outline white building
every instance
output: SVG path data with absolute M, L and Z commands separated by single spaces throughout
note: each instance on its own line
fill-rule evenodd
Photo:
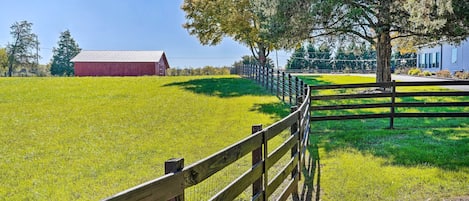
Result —
M 446 42 L 442 42 L 425 45 L 417 47 L 417 66 L 423 70 L 427 71 L 434 72 L 442 70 L 448 70 L 452 73 L 462 70 L 469 73 L 469 43 L 468 38 L 459 44 L 454 45 Z

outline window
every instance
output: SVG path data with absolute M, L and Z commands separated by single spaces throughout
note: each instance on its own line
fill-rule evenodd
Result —
M 429 53 L 429 55 L 428 62 L 429 60 L 428 64 L 428 68 L 430 68 L 434 67 L 433 57 L 433 53 Z
M 430 65 L 430 54 L 428 53 L 426 54 L 425 55 L 425 68 L 428 68 Z
M 456 63 L 457 61 L 457 48 L 453 48 L 452 51 L 452 55 L 451 59 L 452 63 Z
M 432 62 L 432 68 L 436 68 L 437 66 L 437 56 L 438 58 L 437 52 L 435 53 L 433 53 Z
M 440 57 L 440 52 L 436 52 L 435 55 L 435 67 L 439 68 L 440 66 L 440 59 L 441 55 Z
M 424 68 L 425 66 L 425 54 L 423 53 L 421 54 L 420 55 L 420 68 Z

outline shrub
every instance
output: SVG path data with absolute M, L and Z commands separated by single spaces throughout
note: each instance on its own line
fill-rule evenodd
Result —
M 458 78 L 459 79 L 469 79 L 469 72 L 457 71 L 456 73 L 455 71 L 454 77 Z
M 424 71 L 423 74 L 425 76 L 432 76 L 432 73 L 428 71 Z
M 395 69 L 395 74 L 408 74 L 408 73 L 410 69 L 411 68 L 404 67 L 400 67 Z
M 421 72 L 422 71 L 418 68 L 413 68 L 408 71 L 408 75 L 410 75 L 415 76 L 420 74 Z
M 450 71 L 446 70 L 440 70 L 442 71 L 438 71 L 436 74 L 437 77 L 448 78 L 452 77 L 451 76 L 451 75 Z
M 206 66 L 202 68 L 190 68 L 178 69 L 176 68 L 172 69 L 168 69 L 166 73 L 169 76 L 190 76 L 209 75 L 230 75 L 231 71 L 231 67 L 223 67 L 219 68 L 208 66 Z

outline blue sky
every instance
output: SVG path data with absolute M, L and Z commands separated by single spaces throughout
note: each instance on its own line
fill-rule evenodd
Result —
M 0 47 L 5 47 L 12 39 L 10 33 L 10 27 L 14 22 L 25 20 L 33 23 L 33 32 L 37 34 L 39 38 L 42 58 L 40 63 L 44 64 L 49 62 L 52 56 L 52 48 L 56 46 L 60 33 L 68 29 L 81 48 L 85 50 L 162 50 L 166 52 L 171 67 L 202 67 L 206 65 L 219 66 L 229 66 L 239 59 L 244 55 L 251 55 L 249 48 L 227 38 L 220 44 L 216 46 L 201 46 L 195 36 L 190 36 L 182 26 L 185 21 L 184 12 L 179 8 L 184 0 L 2 0 L 0 14 Z M 290 54 L 279 50 L 278 55 L 280 67 L 284 65 Z M 270 56 L 275 61 L 275 53 Z

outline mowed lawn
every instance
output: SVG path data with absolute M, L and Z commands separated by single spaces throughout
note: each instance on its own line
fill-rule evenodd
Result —
M 0 200 L 98 200 L 162 175 L 164 171 L 164 161 L 173 157 L 184 157 L 186 166 L 212 154 L 250 134 L 252 125 L 260 123 L 269 126 L 289 110 L 276 98 L 251 81 L 234 76 L 220 77 L 133 77 L 117 78 L 113 77 L 101 78 L 90 77 L 80 78 L 0 78 Z
M 311 145 L 310 150 L 319 160 L 320 176 L 311 174 L 314 179 L 314 185 L 320 184 L 320 200 L 460 200 L 469 200 L 469 118 L 397 118 L 395 122 L 395 129 L 389 130 L 389 119 L 350 120 L 338 121 L 312 122 Z M 374 78 L 351 76 L 324 75 L 320 76 L 302 76 L 301 78 L 309 84 L 319 85 L 324 84 L 338 84 L 375 82 Z M 448 108 L 398 108 L 397 112 L 469 112 L 469 107 L 450 107 Z M 445 97 L 441 98 L 423 97 L 416 98 L 398 98 L 397 101 L 405 101 L 412 102 L 469 101 L 469 97 Z M 356 114 L 380 112 L 389 112 L 389 108 L 381 109 L 345 110 L 337 112 L 327 112 L 313 111 L 313 115 Z M 407 87 L 396 89 L 400 91 L 414 91 L 418 90 L 439 91 L 446 89 L 436 87 Z M 353 101 L 345 100 L 336 104 L 348 104 L 368 101 L 362 99 Z M 334 92 L 329 90 L 325 94 L 347 93 L 347 89 Z M 380 100 L 386 102 L 390 98 Z M 321 104 L 330 104 L 329 101 Z

